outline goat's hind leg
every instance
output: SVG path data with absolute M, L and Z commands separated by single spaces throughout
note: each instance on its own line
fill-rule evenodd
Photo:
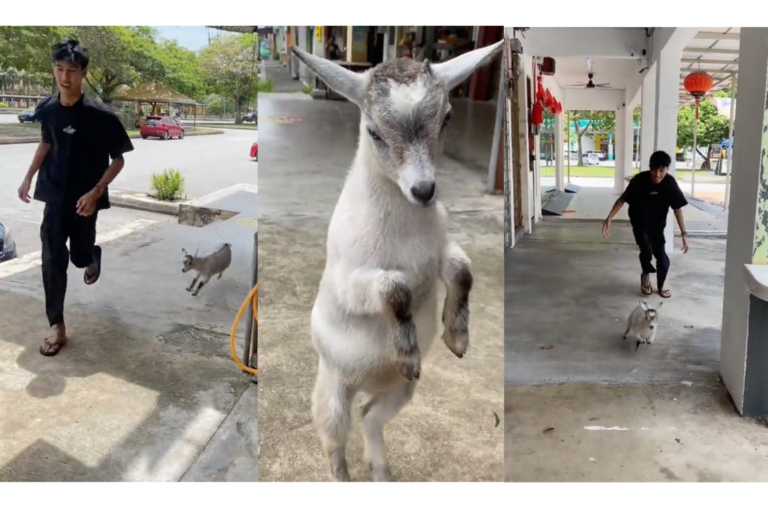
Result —
M 209 277 L 202 277 L 196 289 L 192 292 L 192 296 L 197 296 L 197 295 L 204 285 L 209 281 Z
M 473 285 L 473 277 L 470 270 L 470 261 L 462 249 L 455 242 L 449 242 L 445 252 L 441 272 L 441 276 L 446 288 L 446 298 L 445 298 L 442 318 L 444 327 L 442 338 L 447 347 L 458 357 L 462 358 L 466 352 L 469 343 L 468 332 L 469 312 L 468 297 Z
M 374 395 L 363 407 L 363 412 L 365 435 L 365 449 L 366 457 L 371 464 L 374 482 L 389 481 L 386 453 L 383 430 L 384 424 L 390 420 L 412 399 L 417 383 L 400 380 L 392 390 Z
M 318 374 L 312 398 L 312 410 L 314 422 L 320 437 L 323 449 L 329 459 L 330 472 L 333 480 L 346 482 L 350 480 L 345 454 L 347 438 L 351 423 L 350 410 L 351 399 L 354 394 L 324 363 L 322 358 L 319 363 Z

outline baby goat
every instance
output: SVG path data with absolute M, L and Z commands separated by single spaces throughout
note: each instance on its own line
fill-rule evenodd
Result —
M 640 345 L 644 343 L 649 345 L 653 343 L 656 335 L 658 324 L 658 310 L 662 308 L 664 301 L 660 302 L 656 308 L 650 307 L 646 301 L 641 300 L 631 313 L 629 317 L 626 331 L 623 338 L 626 339 L 631 336 L 636 339 L 636 352 Z
M 231 244 L 226 243 L 212 254 L 204 257 L 198 257 L 196 251 L 195 255 L 189 255 L 183 247 L 182 250 L 184 256 L 183 261 L 182 274 L 190 270 L 197 272 L 189 287 L 185 288 L 187 292 L 192 291 L 192 296 L 197 296 L 201 288 L 215 275 L 217 275 L 217 280 L 221 279 L 223 272 L 230 266 L 232 257 L 231 248 Z M 199 279 L 199 284 L 196 289 L 192 290 Z
M 358 149 L 331 219 L 327 239 L 327 261 L 311 316 L 312 343 L 320 358 L 312 403 L 313 415 L 334 480 L 349 481 L 345 450 L 350 424 L 351 403 L 358 390 L 372 395 L 363 408 L 366 450 L 375 481 L 388 481 L 383 427 L 412 399 L 421 370 L 421 355 L 427 351 L 437 333 L 438 287 L 441 280 L 447 291 L 442 312 L 444 344 L 460 359 L 468 348 L 469 293 L 473 282 L 469 259 L 458 245 L 448 240 L 446 229 L 447 213 L 437 199 L 436 166 L 451 113 L 449 91 L 466 80 L 480 66 L 490 61 L 503 48 L 500 42 L 437 64 L 406 59 L 387 61 L 363 73 L 354 73 L 326 59 L 313 56 L 294 46 L 294 53 L 323 81 L 361 109 Z

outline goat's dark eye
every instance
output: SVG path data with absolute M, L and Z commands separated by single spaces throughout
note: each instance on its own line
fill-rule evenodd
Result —
M 444 128 L 449 125 L 451 120 L 452 114 L 449 112 L 444 119 L 442 124 L 442 128 Z
M 379 142 L 383 141 L 381 137 L 374 131 L 372 129 L 368 128 L 368 132 L 372 139 L 373 139 L 378 142 Z

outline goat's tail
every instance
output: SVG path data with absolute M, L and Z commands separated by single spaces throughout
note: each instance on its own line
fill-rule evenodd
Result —
M 223 248 L 230 248 L 233 246 L 229 243 L 224 243 L 222 247 Z

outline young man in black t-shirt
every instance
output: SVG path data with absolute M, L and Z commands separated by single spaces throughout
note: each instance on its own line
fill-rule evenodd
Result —
M 41 355 L 55 356 L 68 341 L 64 320 L 64 304 L 67 282 L 67 270 L 70 259 L 75 266 L 84 270 L 84 282 L 90 285 L 97 281 L 101 272 L 102 248 L 95 244 L 97 213 L 110 207 L 107 188 L 124 167 L 123 154 L 134 150 L 131 141 L 117 116 L 103 104 L 84 95 L 82 91 L 82 82 L 86 74 L 89 61 L 88 51 L 75 40 L 69 39 L 54 46 L 52 52 L 54 75 L 60 94 L 56 97 L 49 97 L 37 107 L 35 114 L 42 126 L 42 140 L 36 151 L 31 165 L 18 191 L 19 198 L 26 203 L 30 202 L 29 193 L 33 177 L 38 173 L 34 194 L 34 199 L 45 203 L 41 228 L 42 266 L 46 313 L 50 324 L 54 331 L 52 337 L 46 338 L 40 349 Z
M 689 248 L 682 210 L 688 203 L 675 178 L 667 173 L 671 160 L 670 156 L 662 151 L 657 151 L 650 156 L 650 171 L 639 173 L 632 178 L 623 194 L 615 203 L 603 225 L 603 237 L 609 236 L 612 220 L 626 202 L 629 206 L 628 213 L 636 242 L 640 249 L 640 261 L 642 269 L 641 282 L 641 292 L 649 296 L 653 291 L 650 279 L 650 273 L 657 273 L 657 291 L 662 298 L 669 298 L 672 293 L 664 286 L 670 265 L 665 248 L 665 237 L 664 233 L 669 208 L 673 210 L 682 235 L 682 252 L 686 254 Z M 656 258 L 656 268 L 652 263 L 652 257 Z

